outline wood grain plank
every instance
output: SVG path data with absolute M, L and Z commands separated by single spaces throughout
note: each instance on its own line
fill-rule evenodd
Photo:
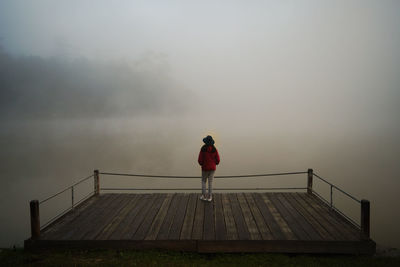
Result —
M 358 239 L 360 236 L 360 229 L 355 226 L 343 216 L 336 211 L 335 210 L 331 210 L 329 206 L 318 197 L 316 195 L 312 195 L 308 197 L 310 197 L 313 199 L 322 206 L 322 208 L 331 214 L 336 218 L 338 222 L 342 224 L 347 232 L 352 235 L 356 238 Z
M 153 194 L 154 196 L 154 202 L 153 202 L 145 216 L 143 221 L 136 232 L 133 236 L 132 239 L 137 240 L 143 240 L 145 237 L 150 228 L 152 223 L 162 204 L 166 196 L 165 194 Z
M 88 215 L 89 214 L 95 212 L 97 207 L 99 207 L 104 206 L 107 201 L 107 199 L 111 197 L 111 193 L 106 195 L 99 195 L 96 200 L 90 207 L 86 212 L 79 213 L 77 214 L 73 214 L 73 217 L 68 224 L 63 224 L 56 232 L 52 233 L 50 239 L 54 240 L 58 240 L 62 239 L 65 240 L 67 239 L 77 230 L 76 227 L 80 221 L 84 220 Z
M 227 194 L 222 194 L 222 202 L 224 215 L 226 228 L 227 234 L 227 239 L 230 240 L 237 240 L 238 238 L 237 230 L 233 215 L 229 198 Z
M 197 194 L 193 193 L 191 193 L 189 197 L 189 201 L 187 207 L 186 215 L 185 216 L 180 237 L 181 240 L 190 240 L 191 238 L 193 227 L 194 219 L 196 210 L 196 206 L 198 198 L 197 199 Z
M 75 213 L 67 214 L 59 221 L 42 233 L 42 238 L 36 242 L 51 242 L 47 246 L 74 246 L 78 247 L 93 246 L 127 247 L 140 249 L 145 248 L 187 249 L 204 252 L 299 252 L 330 253 L 334 252 L 357 253 L 364 251 L 375 252 L 375 243 L 370 240 L 370 244 L 360 239 L 358 230 L 340 215 L 330 210 L 328 206 L 315 197 L 304 193 L 258 193 L 220 194 L 216 193 L 212 204 L 198 200 L 198 194 L 132 194 L 128 195 L 116 194 L 103 194 L 76 208 Z M 310 240 L 295 240 L 300 230 L 309 236 Z M 167 236 L 162 240 L 156 240 L 160 234 L 164 224 Z M 262 239 L 253 239 L 256 228 Z M 31 246 L 46 246 L 46 243 L 32 243 Z M 315 233 L 322 238 L 319 240 L 315 238 Z M 314 236 L 310 232 L 310 228 L 315 231 Z M 33 240 L 25 243 L 27 247 Z M 49 239 L 57 236 L 61 239 Z
M 238 193 L 237 196 L 243 215 L 244 218 L 247 226 L 248 232 L 249 230 L 251 240 L 260 240 L 262 239 L 261 234 L 260 234 L 256 223 L 254 219 L 245 197 L 242 193 Z
M 142 223 L 145 219 L 157 197 L 155 196 L 158 194 L 149 194 L 144 197 L 145 204 L 142 209 L 138 212 L 134 219 L 129 226 L 129 228 L 126 234 L 123 238 L 124 239 L 132 239 L 134 235 L 137 231 Z
M 238 236 L 239 240 L 250 240 L 251 238 L 250 234 L 247 227 L 245 220 L 244 220 L 242 212 L 237 198 L 237 194 L 231 193 L 227 195 L 229 195 L 232 211 L 232 213 L 234 218 L 238 233 Z
M 154 219 L 145 239 L 146 240 L 154 240 L 156 239 L 162 224 L 165 218 L 172 200 L 173 196 L 173 194 L 167 194 L 159 210 L 159 211 Z
M 319 234 L 322 238 L 324 240 L 335 240 L 335 238 L 318 222 L 308 210 L 297 201 L 297 197 L 298 198 L 296 193 L 283 193 L 283 194 L 286 198 L 297 211 L 299 211 L 302 215 L 312 226 Z
M 91 209 L 92 205 L 99 200 L 102 196 L 92 196 L 87 200 L 82 203 L 73 210 L 67 213 L 61 218 L 57 220 L 52 224 L 48 227 L 41 231 L 41 239 L 54 239 L 57 232 L 58 232 L 64 227 L 72 223 L 72 221 L 86 212 L 87 210 Z
M 107 210 L 102 210 L 98 218 L 93 218 L 93 222 L 91 224 L 92 227 L 87 231 L 86 232 L 83 236 L 79 237 L 81 239 L 90 240 L 95 239 L 112 220 L 129 202 L 129 200 L 133 198 L 133 195 L 129 194 L 120 194 L 116 200 L 109 206 L 108 206 Z
M 270 192 L 269 197 L 271 201 L 274 205 L 278 212 L 279 212 L 286 222 L 288 226 L 296 236 L 298 239 L 303 240 L 311 240 L 310 236 L 307 233 L 297 222 L 298 217 L 297 219 L 294 214 L 290 213 L 277 197 L 277 193 L 271 193 Z
M 135 199 L 135 195 L 131 194 L 120 194 L 118 199 L 114 201 L 113 206 L 107 207 L 107 210 L 103 210 L 100 216 L 101 220 L 98 221 L 100 222 L 96 222 L 92 225 L 95 225 L 91 231 L 85 234 L 84 239 L 96 239 L 100 238 L 100 235 L 107 235 L 110 229 L 114 227 L 117 219 L 121 217 L 121 213 L 125 211 L 126 207 L 129 206 L 130 202 Z
M 200 200 L 199 199 L 200 194 L 197 194 L 197 199 L 195 216 L 193 226 L 192 235 L 192 239 L 195 240 L 201 240 L 203 236 L 203 232 L 204 214 L 204 210 L 205 202 Z
M 177 211 L 177 209 L 180 199 L 180 194 L 177 194 L 175 193 L 172 200 L 171 205 L 170 205 L 166 216 L 162 224 L 156 239 L 159 240 L 167 240 L 168 238 L 169 231 L 173 221 L 173 219 Z
M 280 193 L 276 193 L 277 198 L 283 205 L 286 209 L 293 217 L 296 224 L 297 225 L 303 229 L 305 233 L 309 236 L 311 240 L 321 240 L 323 239 L 319 234 L 300 212 L 294 207 L 292 205 L 286 198 L 284 194 Z
M 309 196 L 308 195 L 310 194 L 299 194 L 304 200 L 322 216 L 326 218 L 329 224 L 330 224 L 335 228 L 337 233 L 340 238 L 339 240 L 358 240 L 359 238 L 354 236 L 351 232 L 349 232 L 332 212 L 323 208 L 322 204 L 321 206 L 321 200 L 317 201 Z
M 215 224 L 215 234 L 216 240 L 226 240 L 227 238 L 226 228 L 225 223 L 223 208 L 222 199 L 222 194 L 218 193 L 214 194 L 214 204 Z
M 255 193 L 254 192 L 253 197 L 258 208 L 258 209 L 262 215 L 266 224 L 271 231 L 274 240 L 286 240 L 287 238 L 285 234 L 282 231 L 278 223 L 268 207 L 264 201 L 263 196 L 259 193 Z
M 171 240 L 179 240 L 184 220 L 187 208 L 187 206 L 189 199 L 189 194 L 184 194 L 180 193 L 180 198 L 177 209 L 177 213 L 175 215 L 171 226 L 168 235 L 168 239 Z
M 345 238 L 340 231 L 337 230 L 330 220 L 329 217 L 325 216 L 325 214 L 321 214 L 316 207 L 312 206 L 317 204 L 311 204 L 309 203 L 301 196 L 307 193 L 296 193 L 295 195 L 296 200 L 304 207 L 305 207 L 310 214 L 317 220 L 326 231 L 328 231 L 331 236 L 336 240 L 344 240 Z
M 260 252 L 265 253 L 295 253 L 299 254 L 309 253 L 326 255 L 327 254 L 368 254 L 372 256 L 375 252 L 376 244 L 371 240 L 361 242 L 359 241 L 338 241 L 334 242 L 320 241 L 278 240 L 265 241 L 261 240 L 237 240 L 215 241 L 171 240 L 160 241 L 130 240 L 40 240 L 32 240 L 30 239 L 25 241 L 24 247 L 29 250 L 46 248 L 51 250 L 58 249 L 76 249 L 85 250 L 96 247 L 101 247 L 102 249 L 123 250 L 145 250 L 149 249 L 156 250 L 160 249 L 164 250 L 187 251 L 198 253 L 256 253 Z
M 215 224 L 214 209 L 214 205 L 215 201 L 214 200 L 211 202 L 205 202 L 204 207 L 204 226 L 203 239 L 206 240 L 215 240 Z
M 149 199 L 149 194 L 138 194 L 136 204 L 134 208 L 127 214 L 120 223 L 118 227 L 109 236 L 109 239 L 116 240 L 128 239 L 128 233 L 131 227 L 131 225 L 135 220 L 140 211 L 145 205 L 147 202 L 148 197 Z
M 117 194 L 107 194 L 101 199 L 99 199 L 99 202 L 92 206 L 92 208 L 86 212 L 87 213 L 82 214 L 66 227 L 60 234 L 57 239 L 63 240 L 74 239 L 80 239 L 76 236 L 82 236 L 88 228 L 93 222 L 93 218 L 99 217 L 101 210 L 106 209 L 110 205 L 118 198 Z
M 244 195 L 247 201 L 250 208 L 250 210 L 254 218 L 257 225 L 257 227 L 260 233 L 263 240 L 273 240 L 274 238 L 262 215 L 257 206 L 253 197 L 253 193 L 245 193 Z
M 313 216 L 323 227 L 325 229 L 333 236 L 335 240 L 345 240 L 346 238 L 346 234 L 342 232 L 342 230 L 338 225 L 333 222 L 329 215 L 328 215 L 320 210 L 317 203 L 311 202 L 310 203 L 304 198 L 306 193 L 296 193 L 297 198 L 298 202 L 308 209 L 308 210 Z
M 138 198 L 138 194 L 132 194 L 132 196 L 133 197 L 129 198 L 129 201 L 117 215 L 113 217 L 113 218 L 99 234 L 95 239 L 100 240 L 107 240 L 116 229 L 119 228 L 120 224 L 123 220 L 134 208 L 137 203 Z
M 132 195 L 122 194 L 118 194 L 116 199 L 115 199 L 104 209 L 100 209 L 96 217 L 91 217 L 91 222 L 88 229 L 86 230 L 84 234 L 77 238 L 87 240 L 95 239 L 109 224 L 118 213 L 127 205 L 129 201 L 132 197 Z
M 279 227 L 280 231 L 281 232 L 282 232 L 286 239 L 291 240 L 296 240 L 297 238 L 296 236 L 278 211 L 274 204 L 271 201 L 269 197 L 269 196 L 274 193 L 264 193 L 260 194 L 260 196 L 263 200 L 265 205 L 270 212 L 270 213 Z

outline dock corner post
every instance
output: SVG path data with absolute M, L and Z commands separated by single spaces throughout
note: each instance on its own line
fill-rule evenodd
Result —
M 369 239 L 370 237 L 370 202 L 367 200 L 363 199 L 362 201 L 361 199 L 361 237 L 364 239 Z
M 313 184 L 313 169 L 308 169 L 307 174 L 308 172 L 307 178 L 308 176 L 307 185 L 307 193 L 312 194 L 313 188 L 312 190 Z
M 100 185 L 99 174 L 99 170 L 94 170 L 94 193 L 95 195 L 99 195 L 100 191 Z
M 37 200 L 31 200 L 30 203 L 30 210 L 31 230 L 31 239 L 39 239 L 40 235 L 40 224 L 39 205 L 39 201 Z

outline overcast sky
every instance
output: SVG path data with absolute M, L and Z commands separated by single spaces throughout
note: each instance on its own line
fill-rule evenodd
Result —
M 199 102 L 195 106 L 202 106 L 202 112 L 213 111 L 206 116 L 215 117 L 215 124 L 249 118 L 266 121 L 274 127 L 297 123 L 296 129 L 313 125 L 322 128 L 357 128 L 363 131 L 381 129 L 385 131 L 398 131 L 399 123 L 395 117 L 399 110 L 400 28 L 400 1 L 180 1 L 13 1 L 0 2 L 0 42 L 6 52 L 16 56 L 60 57 L 69 59 L 84 58 L 90 61 L 118 61 L 145 68 L 149 57 L 157 64 L 176 82 L 175 86 L 195 93 Z

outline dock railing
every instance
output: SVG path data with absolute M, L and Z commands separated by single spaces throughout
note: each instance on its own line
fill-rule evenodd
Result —
M 327 204 L 328 204 L 330 208 L 340 214 L 348 220 L 354 225 L 361 230 L 362 237 L 368 239 L 370 238 L 370 202 L 365 199 L 360 200 L 348 193 L 343 190 L 337 186 L 329 182 L 325 179 L 318 175 L 319 174 L 314 173 L 312 169 L 308 169 L 308 184 L 311 183 L 311 187 L 309 187 L 308 192 L 314 194 Z M 358 223 L 336 207 L 335 207 L 334 203 L 333 194 L 334 190 L 340 193 L 359 204 L 360 204 L 361 212 L 360 223 Z M 312 188 L 312 177 L 315 177 L 329 186 L 330 196 L 329 201 L 321 195 Z
M 175 179 L 199 179 L 199 176 L 178 176 L 156 175 L 101 172 L 95 169 L 93 174 L 78 181 L 72 185 L 40 201 L 36 200 L 30 201 L 31 233 L 31 239 L 40 239 L 40 231 L 47 227 L 67 213 L 74 210 L 74 208 L 94 196 L 99 195 L 101 191 L 184 191 L 199 190 L 199 188 L 121 188 L 115 188 L 107 187 L 101 188 L 100 183 L 100 175 L 109 176 L 141 177 L 146 178 Z M 368 200 L 360 200 L 356 198 L 330 182 L 313 172 L 313 168 L 306 171 L 274 173 L 243 175 L 216 176 L 213 178 L 220 179 L 245 178 L 280 176 L 307 174 L 307 187 L 262 187 L 240 188 L 213 188 L 217 191 L 249 190 L 253 191 L 284 190 L 305 190 L 309 194 L 314 195 L 326 203 L 331 210 L 338 213 L 344 217 L 356 227 L 360 230 L 361 239 L 370 239 L 370 204 Z M 49 220 L 41 226 L 40 223 L 39 206 L 44 203 L 67 191 L 71 191 L 71 204 L 68 208 Z M 360 204 L 361 212 L 360 223 L 356 222 L 337 208 L 334 204 L 333 193 L 334 189 L 352 200 Z M 91 178 L 93 178 L 93 191 L 91 191 L 77 202 L 75 200 L 74 189 L 81 184 Z M 313 189 L 313 176 L 330 186 L 330 196 L 329 201 Z
M 99 193 L 99 186 L 98 182 L 96 184 L 96 180 L 98 181 L 98 171 L 95 170 L 93 174 L 79 180 L 73 184 L 61 190 L 56 193 L 41 200 L 31 200 L 30 203 L 31 230 L 31 239 L 38 239 L 40 236 L 40 231 L 42 230 L 70 211 L 94 195 Z M 55 198 L 69 191 L 71 196 L 70 205 L 65 209 L 41 225 L 40 222 L 39 207 L 45 203 Z M 90 179 L 90 178 L 94 178 L 94 190 L 89 192 L 83 197 L 77 201 L 75 197 L 75 189 L 79 186 L 84 182 Z

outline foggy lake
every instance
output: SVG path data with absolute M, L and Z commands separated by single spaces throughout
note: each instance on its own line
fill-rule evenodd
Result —
M 118 6 L 101 1 L 96 5 L 79 1 L 69 1 L 62 4 L 44 0 L 39 2 L 5 1 L 0 2 L 0 209 L 0 247 L 23 246 L 23 240 L 30 236 L 29 200 L 43 199 L 89 175 L 96 169 L 100 171 L 157 175 L 201 176 L 197 158 L 204 137 L 210 133 L 214 138 L 222 160 L 215 175 L 234 175 L 305 171 L 312 167 L 316 173 L 359 199 L 368 199 L 371 204 L 371 238 L 380 245 L 400 248 L 400 214 L 396 206 L 399 200 L 400 146 L 400 76 L 398 72 L 400 68 L 400 1 L 267 1 L 256 4 L 215 2 L 183 3 L 174 0 L 168 4 L 155 1 L 122 1 Z M 101 185 L 111 187 L 166 188 L 200 187 L 200 178 L 187 180 L 101 176 Z M 306 174 L 259 178 L 219 179 L 214 182 L 214 187 L 306 187 Z M 41 207 L 42 223 L 71 204 L 69 191 Z M 360 216 L 360 206 L 335 190 L 333 203 L 357 221 Z M 82 197 L 94 186 L 89 181 L 76 191 L 77 197 Z M 315 189 L 327 196 L 329 188 L 315 179 Z
M 22 241 L 30 236 L 29 219 L 29 201 L 33 199 L 43 199 L 58 191 L 91 174 L 95 168 L 105 172 L 114 172 L 165 175 L 200 175 L 200 169 L 197 163 L 197 158 L 203 136 L 209 132 L 203 127 L 186 127 L 191 123 L 185 118 L 172 120 L 166 119 L 149 118 L 137 120 L 65 121 L 36 122 L 35 126 L 17 123 L 2 130 L 1 136 L 2 184 L 1 200 L 3 213 L 1 218 L 2 240 L 1 246 L 8 247 L 13 245 L 22 246 Z M 221 157 L 221 162 L 216 175 L 230 175 L 301 171 L 313 168 L 316 173 L 360 199 L 368 199 L 371 203 L 371 237 L 380 244 L 388 246 L 398 246 L 398 225 L 400 217 L 396 210 L 391 208 L 397 199 L 396 191 L 400 184 L 395 173 L 399 170 L 395 153 L 391 154 L 394 145 L 398 149 L 398 143 L 388 137 L 381 137 L 379 144 L 372 142 L 376 137 L 372 136 L 362 139 L 355 137 L 337 136 L 328 140 L 325 136 L 258 132 L 254 128 L 250 131 L 222 125 L 213 131 Z M 177 179 L 166 179 L 101 176 L 101 183 L 103 187 L 173 188 L 200 187 L 200 180 L 187 179 L 183 182 Z M 258 187 L 306 187 L 306 174 L 303 175 L 256 178 L 242 178 L 234 181 L 219 179 L 214 182 L 214 187 L 231 187 L 235 188 Z M 70 205 L 70 193 L 68 191 L 57 199 L 43 206 L 41 213 L 43 221 Z M 360 207 L 341 194 L 335 192 L 334 197 L 335 204 L 340 208 L 345 209 L 355 220 L 359 219 Z M 315 189 L 326 194 L 328 189 L 315 179 Z M 93 187 L 91 185 L 82 187 L 86 194 Z

